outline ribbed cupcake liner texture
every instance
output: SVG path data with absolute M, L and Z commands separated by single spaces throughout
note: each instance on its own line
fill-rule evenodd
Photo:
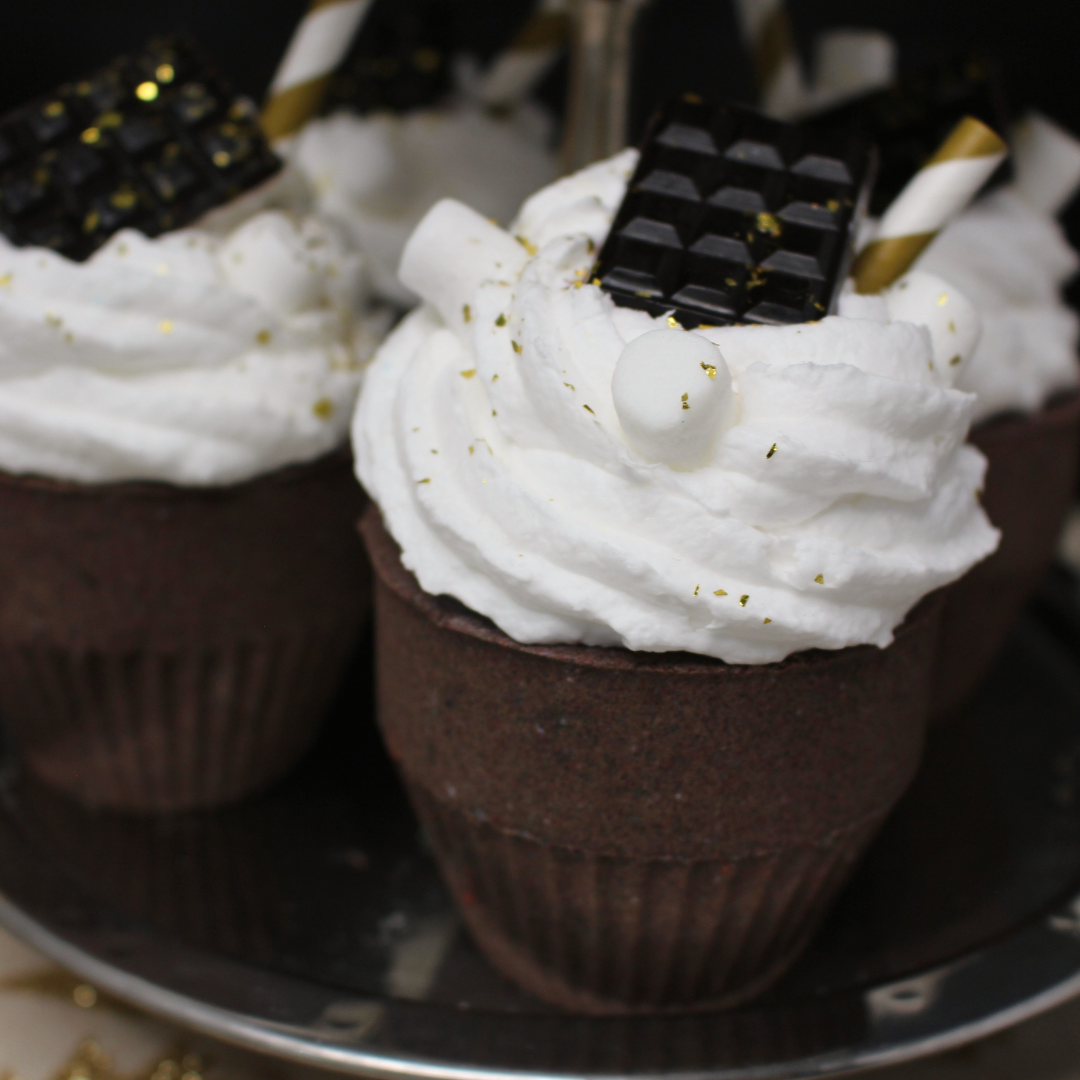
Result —
M 354 527 L 365 501 L 345 452 L 221 489 L 189 489 L 160 484 L 80 485 L 0 474 L 0 715 L 29 767 L 43 780 L 88 805 L 134 810 L 177 810 L 231 802 L 283 775 L 309 745 L 355 648 L 370 601 L 370 573 Z
M 951 588 L 944 611 L 931 700 L 934 719 L 945 719 L 965 705 L 986 675 L 1019 614 L 1052 564 L 1065 519 L 1073 502 L 1080 459 L 1080 393 L 1074 393 L 1030 415 L 1002 417 L 973 427 L 968 439 L 989 459 L 982 502 L 991 521 L 1003 532 L 1000 547 Z
M 469 931 L 501 970 L 534 995 L 572 1011 L 599 1014 L 644 1009 L 715 1008 L 739 1004 L 774 982 L 796 959 L 828 910 L 829 904 L 881 822 L 879 818 L 852 828 L 819 846 L 804 845 L 772 853 L 727 860 L 638 859 L 597 856 L 497 830 L 445 805 L 416 784 L 408 788 Z
M 777 664 L 739 667 L 685 654 L 650 654 L 582 646 L 527 646 L 511 641 L 489 622 L 448 598 L 429 597 L 402 566 L 398 550 L 372 507 L 361 526 L 376 574 L 376 662 L 379 724 L 429 835 L 439 866 L 478 945 L 500 972 L 540 998 L 577 1012 L 618 1013 L 732 1005 L 764 989 L 795 960 L 873 836 L 912 779 L 922 750 L 941 595 L 927 598 L 898 631 L 894 645 L 801 654 Z

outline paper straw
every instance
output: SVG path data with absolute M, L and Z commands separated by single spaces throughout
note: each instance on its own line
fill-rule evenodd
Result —
M 543 0 L 506 49 L 492 61 L 478 89 L 479 99 L 491 107 L 511 107 L 521 102 L 551 67 L 569 40 L 570 28 L 567 0 Z
M 345 56 L 370 5 L 372 0 L 313 0 L 308 11 L 297 27 L 272 82 L 260 120 L 263 130 L 271 142 L 280 141 L 294 134 L 310 119 L 316 115 L 324 97 L 331 76 Z
M 877 293 L 901 277 L 947 222 L 967 206 L 1006 156 L 1007 146 L 996 133 L 980 121 L 968 116 L 961 121 L 935 154 L 916 174 L 885 212 L 874 238 L 857 257 L 852 272 L 857 292 L 865 294 Z
M 782 119 L 791 118 L 803 108 L 807 92 L 788 12 L 783 0 L 737 0 L 737 8 L 745 41 L 753 60 L 762 108 L 765 112 Z

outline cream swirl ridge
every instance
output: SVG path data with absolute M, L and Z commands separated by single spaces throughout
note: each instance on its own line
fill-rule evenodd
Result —
M 453 595 L 520 641 L 623 645 L 636 650 L 685 650 L 734 662 L 763 663 L 805 648 L 889 643 L 894 628 L 920 597 L 958 577 L 996 547 L 997 537 L 977 502 L 985 461 L 964 443 L 974 398 L 948 386 L 949 375 L 933 368 L 927 329 L 910 323 L 835 317 L 794 327 L 731 327 L 692 332 L 715 346 L 716 364 L 730 373 L 733 408 L 717 408 L 719 431 L 704 461 L 678 468 L 646 456 L 623 429 L 612 383 L 628 343 L 669 324 L 615 304 L 586 278 L 635 163 L 630 151 L 542 190 L 524 206 L 510 236 L 453 204 L 440 204 L 418 229 L 403 256 L 402 277 L 428 301 L 390 336 L 369 368 L 352 429 L 359 474 L 425 591 Z M 696 408 L 701 382 L 674 406 Z
M 362 261 L 329 225 L 298 211 L 269 208 L 254 200 L 227 228 L 193 227 L 150 239 L 134 231 L 122 231 L 84 263 L 75 263 L 42 248 L 14 248 L 0 238 L 0 468 L 15 473 L 32 473 L 89 483 L 126 480 L 155 480 L 194 485 L 232 483 L 285 464 L 312 459 L 343 443 L 363 364 L 373 350 L 380 327 L 378 317 L 362 315 L 366 288 Z

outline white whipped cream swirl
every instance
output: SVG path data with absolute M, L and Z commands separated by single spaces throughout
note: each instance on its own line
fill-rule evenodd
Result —
M 1042 407 L 1053 394 L 1080 385 L 1080 364 L 1077 359 L 1080 317 L 1063 302 L 1061 288 L 1080 269 L 1080 260 L 1054 217 L 1029 205 L 1018 190 L 1004 188 L 981 199 L 942 231 L 919 260 L 916 267 L 943 277 L 962 290 L 981 315 L 983 330 L 977 349 L 956 381 L 959 388 L 978 394 L 974 420 L 979 421 L 1004 412 L 1032 412 Z
M 15 248 L 0 237 L 0 470 L 89 483 L 154 479 L 186 485 L 219 485 L 240 481 L 287 464 L 312 459 L 343 444 L 365 361 L 385 328 L 384 317 L 364 314 L 364 262 L 333 227 L 297 210 L 269 206 L 276 200 L 294 203 L 303 193 L 287 175 L 213 216 L 205 225 L 150 238 L 129 229 L 121 232 L 81 264 L 41 248 Z
M 637 158 L 629 151 L 544 189 L 527 202 L 513 228 L 522 244 L 477 219 L 476 237 L 442 237 L 422 223 L 405 253 L 402 275 L 428 300 L 387 339 L 367 373 L 352 429 L 358 473 L 424 590 L 453 595 L 520 642 L 607 645 L 654 651 L 684 650 L 740 663 L 770 663 L 801 649 L 890 643 L 894 629 L 920 597 L 957 578 L 996 547 L 997 536 L 977 502 L 985 460 L 964 442 L 975 398 L 948 386 L 950 374 L 934 364 L 926 327 L 885 321 L 884 305 L 851 304 L 867 318 L 834 317 L 794 327 L 731 327 L 697 332 L 717 345 L 730 373 L 734 404 L 709 458 L 697 467 L 678 469 L 640 457 L 622 431 L 612 391 L 613 374 L 627 343 L 669 323 L 616 305 L 586 278 Z M 467 210 L 441 203 L 428 220 L 467 220 Z M 471 288 L 470 276 L 486 257 L 496 271 Z

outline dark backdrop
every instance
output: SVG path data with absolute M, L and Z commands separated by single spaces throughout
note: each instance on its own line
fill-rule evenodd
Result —
M 67 79 L 77 77 L 152 34 L 182 27 L 194 31 L 223 63 L 238 88 L 259 98 L 305 5 L 305 0 L 25 0 L 0 2 L 0 112 Z M 996 0 L 788 0 L 801 43 L 806 43 L 817 29 L 835 25 L 878 26 L 898 38 L 905 63 L 973 46 L 994 53 L 1000 62 L 1010 103 L 1015 107 L 1033 105 L 1080 133 L 1080 0 L 1028 0 L 1006 3 Z M 653 106 L 667 95 L 692 88 L 710 98 L 749 98 L 751 90 L 749 65 L 741 52 L 728 0 L 655 0 L 643 18 L 639 38 L 633 121 L 636 132 Z M 486 56 L 508 39 L 530 6 L 529 0 L 444 0 L 453 11 L 458 44 Z M 546 92 L 554 102 L 559 98 L 560 72 L 554 73 Z M 1074 206 L 1068 216 L 1072 233 L 1080 236 L 1080 208 Z

